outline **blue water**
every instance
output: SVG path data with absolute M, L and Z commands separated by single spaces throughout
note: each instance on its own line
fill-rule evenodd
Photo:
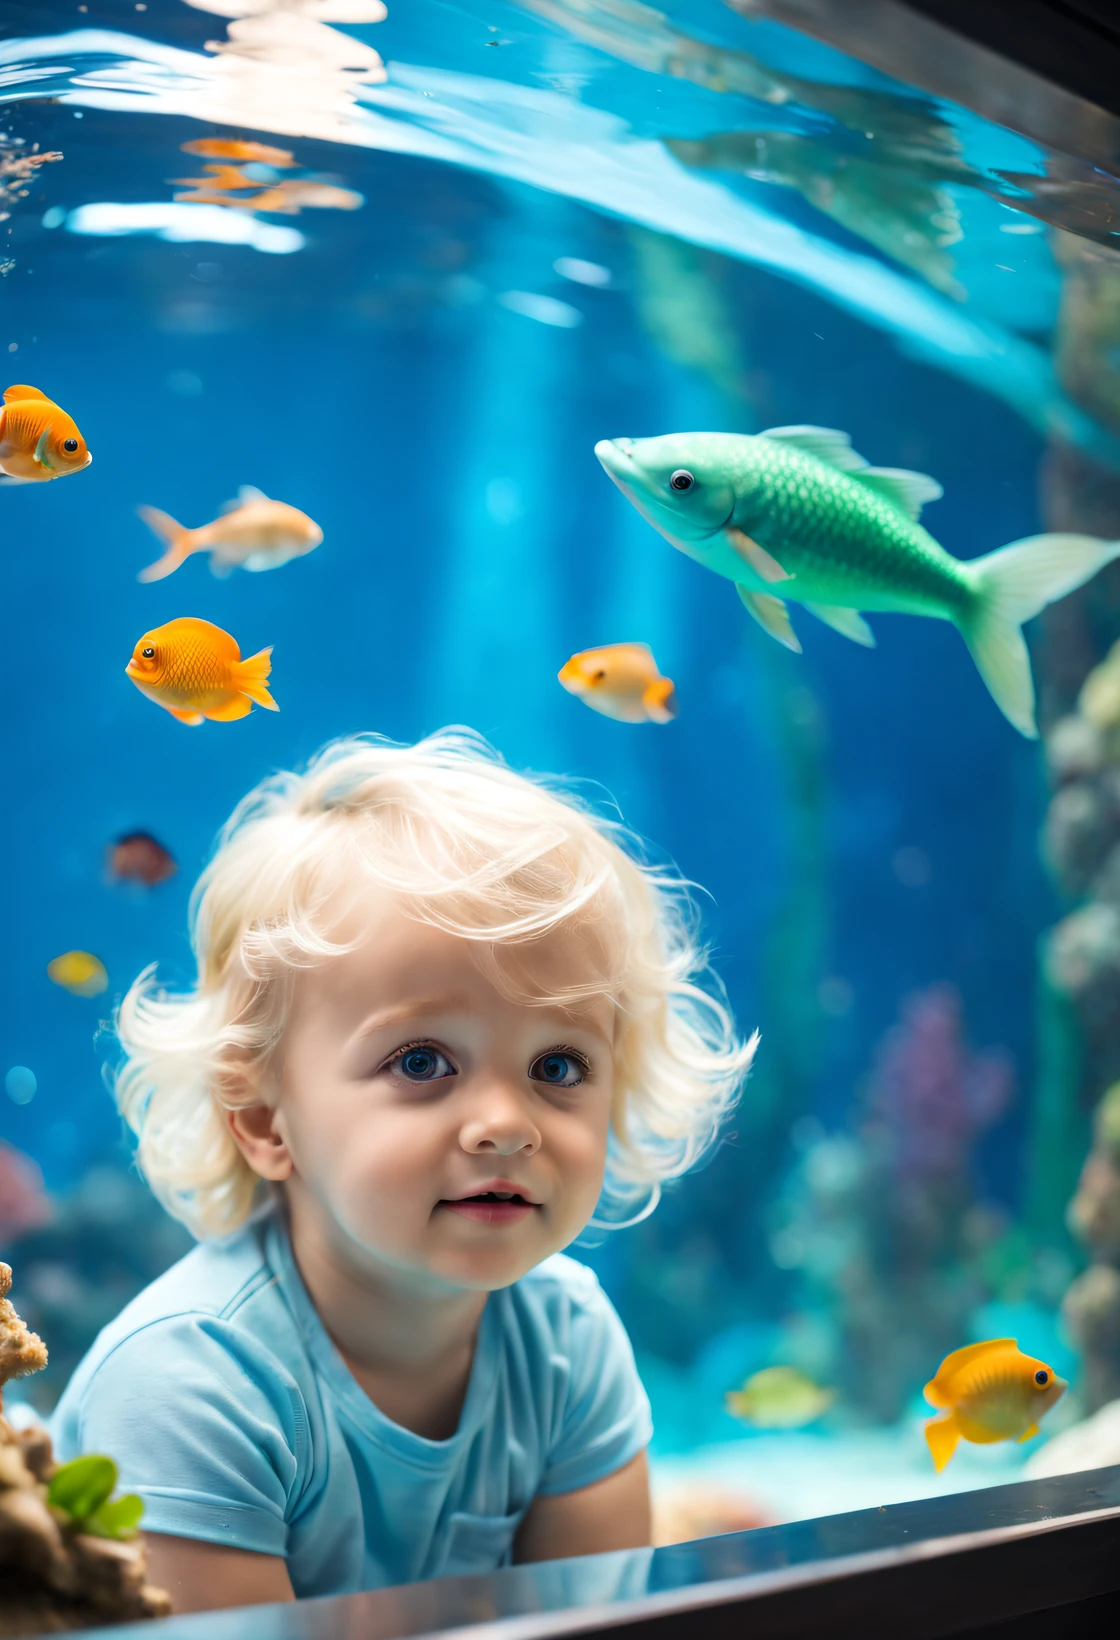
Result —
M 484 732 L 514 765 L 586 778 L 706 891 L 710 937 L 740 1025 L 763 1031 L 759 1076 L 714 1163 L 673 1191 L 653 1229 L 591 1251 L 643 1350 L 685 1369 L 722 1329 L 776 1327 L 798 1302 L 796 1281 L 769 1257 L 769 1213 L 795 1156 L 788 1135 L 808 1117 L 842 1130 L 882 1035 L 910 991 L 941 981 L 958 988 L 971 1043 L 1004 1046 L 1015 1060 L 1016 1100 L 978 1149 L 979 1195 L 1013 1217 L 1022 1209 L 1035 1059 L 1035 942 L 1059 909 L 1036 842 L 1047 793 L 1039 750 L 1003 721 L 955 631 L 934 621 L 876 616 L 874 653 L 801 616 L 802 657 L 781 653 L 745 616 L 732 588 L 668 547 L 610 485 L 591 452 L 600 437 L 809 423 L 845 429 L 871 462 L 933 473 L 946 490 L 923 520 L 950 551 L 965 559 L 1041 529 L 1039 467 L 1052 431 L 1109 460 L 1112 441 L 1058 386 L 1050 356 L 1061 281 L 1050 238 L 997 173 L 1041 171 L 1046 160 L 1024 138 L 917 95 L 807 39 L 701 0 L 644 8 L 391 0 L 384 22 L 317 24 L 324 35 L 366 47 L 366 70 L 329 67 L 300 89 L 280 65 L 205 49 L 227 39 L 227 18 L 176 0 L 91 3 L 82 15 L 12 7 L 0 46 L 9 81 L 0 129 L 65 157 L 39 169 L 3 227 L 14 264 L 0 282 L 0 359 L 72 412 L 94 452 L 93 467 L 68 482 L 4 489 L 4 903 L 0 1068 L 28 1066 L 38 1082 L 30 1103 L 0 1099 L 0 1134 L 39 1163 L 51 1191 L 65 1197 L 94 1166 L 127 1167 L 128 1149 L 102 1078 L 111 1001 L 152 961 L 169 984 L 190 982 L 186 900 L 218 827 L 247 787 L 338 735 L 372 729 L 404 741 L 454 721 Z M 943 183 L 960 216 L 952 295 L 781 183 L 684 165 L 664 143 L 741 129 L 792 132 L 837 151 L 853 130 L 800 95 L 781 105 L 633 60 L 641 30 L 668 53 L 685 36 L 781 75 L 869 92 L 952 133 L 969 180 Z M 246 654 L 271 643 L 277 713 L 189 731 L 138 694 L 123 669 L 141 632 L 188 613 L 227 628 Z M 210 520 L 243 483 L 296 505 L 322 524 L 324 545 L 274 574 L 213 579 L 200 556 L 154 586 L 135 579 L 157 551 L 135 508 L 154 504 L 193 526 Z M 171 203 L 172 179 L 202 174 L 180 144 L 205 135 L 246 136 L 294 151 L 301 171 L 362 194 L 360 209 L 260 215 Z M 573 650 L 644 639 L 678 689 L 680 719 L 664 728 L 601 719 L 560 689 L 555 673 Z M 695 1247 L 719 1302 L 682 1323 L 666 1283 L 651 1323 L 635 1262 Z M 178 876 L 147 894 L 106 884 L 105 846 L 138 827 L 154 832 L 178 860 Z M 105 962 L 110 992 L 84 1001 L 47 981 L 48 960 L 77 946 Z M 563 276 L 572 259 L 599 268 L 594 285 Z

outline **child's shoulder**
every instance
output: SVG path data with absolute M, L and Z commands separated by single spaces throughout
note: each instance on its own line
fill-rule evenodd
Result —
M 140 1292 L 99 1335 L 85 1362 L 91 1368 L 137 1334 L 195 1320 L 237 1323 L 253 1306 L 254 1300 L 275 1284 L 275 1272 L 271 1270 L 259 1224 L 250 1223 L 227 1238 L 201 1243 Z

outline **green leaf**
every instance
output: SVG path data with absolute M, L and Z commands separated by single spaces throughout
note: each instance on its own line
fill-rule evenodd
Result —
M 56 1471 L 48 1486 L 48 1503 L 63 1511 L 76 1521 L 84 1521 L 96 1512 L 110 1497 L 117 1483 L 118 1473 L 115 1463 L 108 1457 L 101 1455 L 84 1455 L 64 1465 Z
M 105 1503 L 84 1522 L 86 1530 L 96 1535 L 120 1540 L 135 1536 L 144 1508 L 143 1498 L 135 1494 L 126 1494 Z

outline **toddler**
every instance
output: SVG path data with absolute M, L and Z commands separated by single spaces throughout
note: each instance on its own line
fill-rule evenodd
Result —
M 198 984 L 186 994 L 164 993 L 146 970 L 121 1003 L 118 1105 L 138 1137 L 138 1162 L 158 1198 L 195 1233 L 200 1246 L 137 1297 L 100 1336 L 76 1372 L 54 1418 L 59 1458 L 103 1450 L 119 1462 L 122 1485 L 144 1497 L 152 1577 L 186 1610 L 323 1595 L 649 1542 L 648 1407 L 623 1328 L 589 1268 L 561 1254 L 597 1214 L 616 1220 L 694 1162 L 711 1142 L 747 1071 L 755 1043 L 739 1044 L 715 983 L 706 988 L 686 884 L 643 861 L 618 823 L 597 818 L 565 792 L 515 773 L 469 731 L 447 730 L 408 748 L 365 736 L 329 745 L 304 772 L 276 775 L 247 796 L 229 821 L 191 902 Z

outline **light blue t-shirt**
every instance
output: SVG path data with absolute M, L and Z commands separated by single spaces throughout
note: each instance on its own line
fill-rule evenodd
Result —
M 534 1495 L 574 1491 L 614 1472 L 647 1446 L 652 1430 L 649 1407 L 623 1326 L 589 1268 L 557 1254 L 486 1301 L 458 1431 L 447 1440 L 429 1440 L 384 1417 L 359 1386 L 328 1336 L 300 1278 L 281 1219 L 271 1213 L 223 1241 L 202 1244 L 140 1294 L 99 1337 L 76 1371 L 55 1413 L 52 1430 L 59 1459 L 103 1451 L 119 1463 L 122 1487 L 144 1497 L 145 1528 L 285 1557 L 297 1597 L 342 1593 L 443 1575 L 487 1571 L 509 1562 L 513 1536 Z

